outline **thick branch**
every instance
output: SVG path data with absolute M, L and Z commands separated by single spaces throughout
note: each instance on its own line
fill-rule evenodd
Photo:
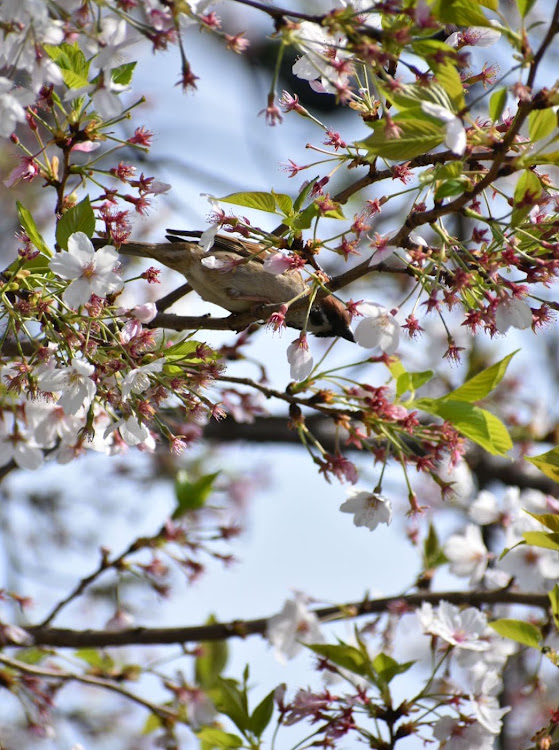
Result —
M 480 490 L 496 482 L 525 489 L 536 489 L 546 494 L 557 496 L 559 492 L 559 485 L 541 472 L 533 473 L 525 461 L 512 461 L 491 456 L 474 447 L 465 454 L 466 461 L 475 476 Z M 211 421 L 204 427 L 204 437 L 210 440 L 217 440 L 221 443 L 237 441 L 259 444 L 264 443 L 286 444 L 301 447 L 300 439 L 297 431 L 288 429 L 288 416 L 259 416 L 251 423 L 239 423 L 230 418 L 222 422 Z M 318 414 L 305 415 L 305 425 L 327 451 L 334 452 L 338 444 L 336 438 L 343 443 L 347 435 L 341 427 L 337 426 L 332 418 Z M 358 451 L 354 444 L 350 443 L 344 446 L 344 452 Z
M 250 620 L 237 620 L 226 623 L 217 623 L 206 625 L 163 628 L 146 628 L 140 627 L 116 632 L 100 630 L 90 630 L 80 631 L 56 628 L 28 627 L 27 631 L 36 645 L 66 648 L 79 648 L 83 647 L 100 648 L 113 646 L 177 644 L 224 640 L 231 638 L 265 634 L 269 617 Z M 443 600 L 456 605 L 478 606 L 504 604 L 520 605 L 547 610 L 549 606 L 548 595 L 528 592 L 514 592 L 500 588 L 494 591 L 458 592 L 454 591 L 418 593 L 320 608 L 314 611 L 319 620 L 328 622 L 367 615 L 386 613 L 396 606 L 414 609 L 426 602 L 436 604 Z M 15 642 L 6 645 L 21 646 Z

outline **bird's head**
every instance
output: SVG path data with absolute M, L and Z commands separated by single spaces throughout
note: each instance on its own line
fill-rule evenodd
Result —
M 350 315 L 345 305 L 333 296 L 329 295 L 316 300 L 313 304 L 308 317 L 307 330 L 317 337 L 339 337 L 354 342 L 354 338 L 350 323 Z M 308 303 L 304 302 L 294 307 L 288 312 L 287 323 L 297 328 L 302 328 L 306 317 Z

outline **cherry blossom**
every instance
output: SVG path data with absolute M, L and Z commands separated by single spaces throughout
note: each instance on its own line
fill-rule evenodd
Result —
M 497 330 L 501 333 L 505 333 L 511 327 L 523 330 L 529 328 L 532 324 L 533 317 L 531 309 L 525 301 L 514 297 L 507 296 L 499 303 L 495 312 L 495 322 Z
M 501 38 L 501 33 L 497 29 L 488 27 L 469 27 L 468 29 L 452 33 L 446 40 L 446 44 L 459 49 L 466 46 L 477 46 L 482 48 L 486 48 L 494 45 Z
M 33 433 L 38 444 L 45 448 L 53 448 L 59 439 L 70 445 L 75 442 L 79 432 L 85 425 L 85 413 L 68 414 L 59 403 L 54 403 L 35 401 L 28 405 L 26 413 L 29 424 L 33 426 Z
M 304 21 L 299 26 L 297 34 L 301 47 L 305 50 L 305 54 L 296 61 L 292 68 L 293 74 L 301 79 L 309 81 L 314 90 L 324 93 L 337 93 L 335 83 L 346 84 L 349 77 L 348 72 L 341 72 L 328 61 L 339 61 L 349 57 L 343 50 L 346 43 L 345 37 L 340 34 L 333 37 L 327 30 L 312 22 Z M 317 79 L 321 80 L 314 84 Z
M 450 645 L 460 649 L 467 649 L 477 651 L 484 651 L 489 648 L 489 644 L 481 638 L 487 626 L 487 618 L 481 611 L 473 607 L 461 611 L 455 606 L 444 601 L 440 602 L 437 613 L 434 612 L 431 604 L 424 602 L 418 613 L 418 617 L 424 632 L 440 637 Z
M 22 89 L 16 89 L 11 81 L 4 77 L 0 77 L 0 136 L 7 138 L 12 134 L 16 127 L 17 122 L 25 122 L 25 106 L 30 105 L 34 100 L 33 94 Z
M 59 253 L 49 263 L 51 271 L 63 279 L 72 281 L 63 293 L 62 297 L 65 303 L 71 307 L 76 308 L 88 302 L 92 294 L 104 298 L 107 294 L 121 291 L 123 287 L 123 281 L 114 269 L 118 262 L 118 252 L 111 246 L 105 246 L 95 251 L 89 238 L 82 232 L 76 232 L 68 238 L 68 251 Z
M 267 626 L 267 637 L 274 648 L 278 659 L 283 662 L 294 657 L 302 648 L 302 643 L 317 643 L 323 640 L 318 619 L 316 615 L 308 609 L 306 596 L 300 592 L 296 592 L 294 598 L 286 601 L 281 612 L 269 619 Z
M 6 414 L 0 421 L 0 466 L 3 466 L 13 460 L 18 467 L 23 469 L 34 470 L 40 467 L 44 460 L 44 456 L 33 435 L 14 419 L 12 415 Z
M 355 514 L 353 520 L 355 527 L 364 526 L 373 531 L 381 523 L 390 524 L 392 516 L 392 506 L 390 501 L 377 493 L 352 488 L 348 492 L 348 497 L 344 503 L 339 507 L 342 512 Z
M 460 156 L 464 154 L 467 142 L 465 129 L 461 119 L 448 109 L 438 104 L 423 101 L 421 105 L 422 110 L 427 114 L 432 116 L 444 122 L 446 127 L 445 145 L 454 153 Z
M 470 576 L 470 584 L 477 583 L 482 580 L 488 563 L 489 553 L 483 541 L 479 526 L 470 523 L 462 534 L 455 534 L 449 537 L 443 546 L 443 551 L 450 563 L 450 571 L 457 576 Z
M 357 313 L 364 317 L 356 327 L 354 334 L 355 342 L 365 348 L 374 348 L 378 346 L 388 355 L 395 354 L 399 344 L 400 326 L 395 317 L 385 308 L 375 303 L 369 302 L 361 302 L 356 305 Z
M 84 360 L 77 358 L 72 360 L 68 366 L 57 368 L 48 367 L 42 370 L 38 377 L 38 384 L 40 389 L 47 392 L 58 392 L 62 394 L 57 402 L 66 414 L 73 415 L 82 407 L 88 409 L 96 393 L 96 386 L 91 377 L 95 372 L 95 366 Z
M 439 748 L 446 750 L 472 750 L 473 747 L 477 750 L 493 750 L 494 744 L 494 736 L 485 729 L 479 722 L 466 720 L 445 715 L 438 719 L 433 728 L 433 737 L 440 742 Z
M 131 393 L 137 394 L 142 392 L 150 386 L 151 381 L 149 375 L 153 373 L 160 372 L 165 362 L 164 357 L 142 366 L 131 370 L 124 376 L 121 385 L 121 391 L 124 399 L 127 399 Z
M 494 672 L 490 672 L 484 678 L 482 682 L 480 692 L 474 696 L 470 696 L 471 703 L 474 715 L 478 722 L 490 733 L 496 735 L 500 734 L 502 727 L 502 717 L 511 710 L 510 706 L 501 707 L 497 695 L 502 689 L 502 682 L 499 676 Z
M 306 379 L 311 374 L 313 367 L 313 358 L 309 350 L 306 334 L 301 334 L 301 336 L 290 344 L 287 349 L 287 358 L 290 365 L 290 375 L 293 380 L 301 381 Z

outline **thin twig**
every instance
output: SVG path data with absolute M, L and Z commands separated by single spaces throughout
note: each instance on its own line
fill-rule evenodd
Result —
M 76 682 L 113 691 L 126 698 L 144 707 L 154 714 L 168 720 L 177 721 L 179 717 L 177 713 L 165 707 L 156 704 L 128 690 L 115 680 L 111 680 L 57 669 L 35 666 L 0 654 L 0 663 L 16 671 L 44 679 L 66 682 Z

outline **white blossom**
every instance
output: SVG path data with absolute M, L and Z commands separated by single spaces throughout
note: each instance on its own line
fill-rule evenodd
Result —
M 464 154 L 467 142 L 465 129 L 461 119 L 448 109 L 438 104 L 423 101 L 420 106 L 425 113 L 438 119 L 445 123 L 445 145 L 454 153 L 460 156 Z
M 381 523 L 390 524 L 392 516 L 392 506 L 390 501 L 379 494 L 375 492 L 364 491 L 357 488 L 353 488 L 348 491 L 348 497 L 344 503 L 339 507 L 342 512 L 354 514 L 353 524 L 358 527 L 364 526 L 372 531 Z
M 94 42 L 96 49 L 91 51 L 96 53 L 92 60 L 92 65 L 98 69 L 109 70 L 118 66 L 125 62 L 128 58 L 122 53 L 125 49 L 140 40 L 141 36 L 135 33 L 131 35 L 131 26 L 126 23 L 124 19 L 119 19 L 114 16 L 106 16 L 101 19 L 100 26 L 100 30 L 96 37 Z
M 508 658 L 518 650 L 518 644 L 511 640 L 498 635 L 491 627 L 488 627 L 482 637 L 490 645 L 486 651 L 475 651 L 463 649 L 457 650 L 455 658 L 456 664 L 465 669 L 469 680 L 475 693 L 489 692 L 493 695 L 502 691 L 502 681 L 501 677 Z
M 437 613 L 434 612 L 431 604 L 424 602 L 418 613 L 418 617 L 424 632 L 440 637 L 449 644 L 459 649 L 468 649 L 478 651 L 483 651 L 489 649 L 489 644 L 481 638 L 487 626 L 487 618 L 481 611 L 473 607 L 461 611 L 455 606 L 445 601 L 440 601 Z
M 450 716 L 442 716 L 437 721 L 433 727 L 433 737 L 440 742 L 439 748 L 446 750 L 493 750 L 494 744 L 494 736 L 490 733 L 480 724 L 476 721 L 472 722 L 465 722 L 458 718 L 454 718 Z
M 95 371 L 95 367 L 84 359 L 72 359 L 69 366 L 58 368 L 49 368 L 42 371 L 38 378 L 38 386 L 42 391 L 51 392 L 60 392 L 61 395 L 57 403 L 68 414 L 73 415 L 83 406 L 87 411 L 96 393 L 96 386 L 91 377 Z
M 378 345 L 386 355 L 391 355 L 395 353 L 399 345 L 400 325 L 394 316 L 385 308 L 375 303 L 369 302 L 362 302 L 356 305 L 359 314 L 363 316 L 357 325 L 354 334 L 355 342 L 365 348 L 374 348 Z
M 437 469 L 438 476 L 446 483 L 451 483 L 449 497 L 460 505 L 466 506 L 473 495 L 475 491 L 475 482 L 471 471 L 466 461 L 460 460 L 456 462 L 452 462 L 449 458 L 445 458 L 438 464 Z
M 492 46 L 500 39 L 501 33 L 497 29 L 488 27 L 470 27 L 463 31 L 458 31 L 451 34 L 446 40 L 447 45 L 457 48 L 461 48 L 467 46 L 477 46 L 482 48 L 486 48 Z
M 311 374 L 313 367 L 313 358 L 309 350 L 306 336 L 303 333 L 299 338 L 293 341 L 287 348 L 287 358 L 290 365 L 290 377 L 294 380 L 300 381 L 304 380 Z
M 482 525 L 486 525 L 495 523 L 499 520 L 500 512 L 497 500 L 494 494 L 486 490 L 481 490 L 472 503 L 468 511 L 470 518 L 477 524 Z
M 164 357 L 142 366 L 131 370 L 124 376 L 121 385 L 121 389 L 122 395 L 125 400 L 133 393 L 137 394 L 142 392 L 148 388 L 151 381 L 149 375 L 153 373 L 160 372 L 165 362 Z
M 147 441 L 150 437 L 150 432 L 148 428 L 145 424 L 139 422 L 138 417 L 131 415 L 126 418 L 122 418 L 108 425 L 105 430 L 104 437 L 107 438 L 113 431 L 117 429 L 123 441 L 130 446 L 137 446 Z
M 470 696 L 471 704 L 475 718 L 490 733 L 496 735 L 500 734 L 502 727 L 502 717 L 511 710 L 510 706 L 500 707 L 499 700 L 495 693 L 501 689 L 501 682 L 499 677 L 495 672 L 487 674 L 483 681 L 481 692 L 474 696 Z
M 469 523 L 462 534 L 454 534 L 443 544 L 443 551 L 450 563 L 450 571 L 457 576 L 470 576 L 470 584 L 479 583 L 483 577 L 488 563 L 489 553 L 483 541 L 479 526 Z
M 500 333 L 504 333 L 511 327 L 523 330 L 529 328 L 532 324 L 532 312 L 530 306 L 523 300 L 513 297 L 507 296 L 499 303 L 495 312 L 495 324 L 497 329 Z
M 318 619 L 316 615 L 307 608 L 307 598 L 300 592 L 296 592 L 294 598 L 286 601 L 281 612 L 268 620 L 267 627 L 267 636 L 276 653 L 277 658 L 283 662 L 294 657 L 302 648 L 301 643 L 317 643 L 323 640 Z
M 34 98 L 32 94 L 22 89 L 15 89 L 13 82 L 4 77 L 0 77 L 0 136 L 7 138 L 12 134 L 15 129 L 18 122 L 24 122 L 26 118 L 25 107 L 33 102 Z
M 123 281 L 114 269 L 118 262 L 118 254 L 114 247 L 105 246 L 95 251 L 89 238 L 82 232 L 77 232 L 68 237 L 68 251 L 59 253 L 50 261 L 50 270 L 61 278 L 72 281 L 62 294 L 65 303 L 74 308 L 84 304 L 89 300 L 92 294 L 102 298 L 108 294 L 120 291 L 123 287 Z
M 32 434 L 22 425 L 15 420 L 12 415 L 6 414 L 0 421 L 0 466 L 3 466 L 13 460 L 18 467 L 23 469 L 34 470 L 40 467 L 44 460 L 44 456 L 42 451 L 38 446 Z
M 211 725 L 215 722 L 217 711 L 215 705 L 211 699 L 206 693 L 199 689 L 195 688 L 186 691 L 185 703 L 187 710 L 187 714 L 190 726 L 195 731 L 204 726 Z
M 58 402 L 54 403 L 35 401 L 27 406 L 26 413 L 29 424 L 33 426 L 33 434 L 38 444 L 45 448 L 51 448 L 55 446 L 58 440 L 70 445 L 77 440 L 79 432 L 85 425 L 85 414 L 68 414 Z
M 347 82 L 349 76 L 346 72 L 341 74 L 328 62 L 334 58 L 339 60 L 349 56 L 343 51 L 347 41 L 343 35 L 334 36 L 328 33 L 328 30 L 315 23 L 304 21 L 299 25 L 296 33 L 300 46 L 305 50 L 305 54 L 296 61 L 292 68 L 293 74 L 300 79 L 309 81 L 313 89 L 325 93 L 336 93 L 336 83 L 343 85 Z M 319 78 L 321 83 L 312 85 Z

